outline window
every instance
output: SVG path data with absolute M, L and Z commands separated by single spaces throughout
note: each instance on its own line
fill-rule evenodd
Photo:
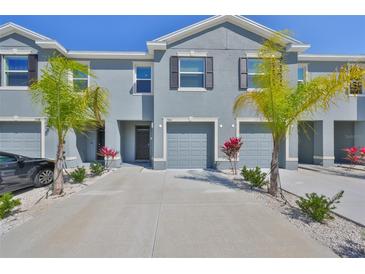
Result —
M 361 79 L 353 79 L 352 81 L 351 79 L 350 88 L 350 94 L 362 94 L 362 88 L 363 90 L 362 81 Z
M 302 64 L 298 64 L 298 85 L 303 84 L 306 80 L 306 65 Z
M 5 163 L 3 164 L 8 163 L 15 162 L 18 160 L 15 157 L 6 155 L 0 155 L 0 164 Z
M 73 71 L 73 83 L 74 87 L 80 90 L 83 90 L 88 88 L 89 84 L 89 79 L 88 75 L 82 72 L 78 71 L 74 70 L 76 71 Z
M 179 78 L 180 87 L 183 88 L 205 88 L 205 78 L 204 80 L 205 74 L 205 59 L 203 58 L 179 58 L 179 74 L 180 80 Z
M 248 59 L 247 60 L 247 87 L 250 88 L 259 88 L 261 87 L 256 84 L 258 83 L 254 83 L 254 79 L 257 75 L 261 75 L 258 72 L 258 67 L 262 62 L 262 60 L 258 59 L 250 58 Z
M 28 79 L 29 75 L 28 66 L 28 56 L 4 56 L 4 85 L 7 86 L 28 86 Z
M 135 93 L 140 94 L 144 94 L 151 93 L 152 91 L 152 67 L 150 66 L 144 66 L 140 65 L 142 66 L 136 66 L 135 69 Z

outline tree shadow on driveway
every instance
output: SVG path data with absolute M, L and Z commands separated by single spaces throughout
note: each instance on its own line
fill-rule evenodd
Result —
M 173 176 L 178 179 L 182 179 L 195 181 L 206 182 L 210 184 L 220 185 L 231 189 L 241 189 L 240 185 L 229 179 L 220 174 L 222 173 L 221 172 L 214 170 L 188 170 L 183 173 L 184 174 L 178 175 Z

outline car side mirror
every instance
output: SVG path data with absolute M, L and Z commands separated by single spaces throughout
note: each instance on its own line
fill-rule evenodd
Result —
M 19 166 L 23 166 L 24 164 L 24 159 L 22 158 L 18 158 L 18 160 L 17 161 Z

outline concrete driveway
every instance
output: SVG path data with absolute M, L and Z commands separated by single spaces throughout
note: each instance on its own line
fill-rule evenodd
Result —
M 323 194 L 331 197 L 340 191 L 344 189 L 344 195 L 340 203 L 336 205 L 335 212 L 365 226 L 365 174 L 362 172 L 355 174 L 347 172 L 340 172 L 336 170 L 331 170 L 318 167 L 306 167 L 306 169 L 299 169 L 296 171 L 282 169 L 280 172 L 282 183 L 282 187 L 287 190 L 300 196 L 303 196 L 307 193 L 315 192 L 319 194 Z
M 139 168 L 121 168 L 93 185 L 66 200 L 57 203 L 44 213 L 3 236 L 0 246 L 0 257 L 334 257 L 334 253 L 298 230 L 277 212 L 265 207 L 249 193 L 234 188 L 229 181 L 214 172 L 202 171 L 156 171 Z

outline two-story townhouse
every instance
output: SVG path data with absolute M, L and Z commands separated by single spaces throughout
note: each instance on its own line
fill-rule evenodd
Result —
M 218 147 L 231 136 L 243 136 L 244 144 L 240 156 L 240 165 L 268 167 L 271 159 L 272 145 L 271 136 L 262 119 L 253 108 L 245 108 L 237 116 L 232 113 L 232 104 L 237 95 L 256 88 L 252 80 L 258 60 L 258 50 L 266 39 L 273 35 L 274 31 L 242 16 L 214 16 L 207 19 L 147 43 L 148 52 L 99 52 L 67 50 L 56 41 L 11 23 L 0 26 L 0 73 L 1 77 L 0 98 L 0 151 L 9 151 L 29 156 L 55 158 L 56 139 L 54 132 L 47 127 L 47 122 L 39 107 L 32 103 L 28 90 L 28 82 L 41 76 L 41 70 L 47 63 L 48 58 L 55 52 L 87 64 L 96 76 L 95 80 L 75 72 L 72 80 L 75 84 L 88 85 L 97 84 L 109 90 L 110 109 L 103 128 L 82 134 L 69 133 L 66 143 L 66 159 L 69 167 L 97 160 L 97 149 L 104 144 L 120 151 L 121 157 L 115 160 L 116 165 L 125 162 L 149 161 L 154 169 L 179 168 L 225 168 L 229 165 Z M 314 131 L 303 130 L 302 121 L 291 129 L 282 145 L 280 164 L 282 168 L 296 169 L 299 163 L 329 165 L 343 160 L 342 148 L 353 145 L 365 146 L 365 98 L 361 94 L 336 101 L 327 113 L 319 113 L 303 118 Z M 319 75 L 332 72 L 347 63 L 365 63 L 365 56 L 308 55 L 303 53 L 311 46 L 288 36 L 284 38 L 287 45 L 285 57 L 289 70 L 286 76 L 293 86 Z

